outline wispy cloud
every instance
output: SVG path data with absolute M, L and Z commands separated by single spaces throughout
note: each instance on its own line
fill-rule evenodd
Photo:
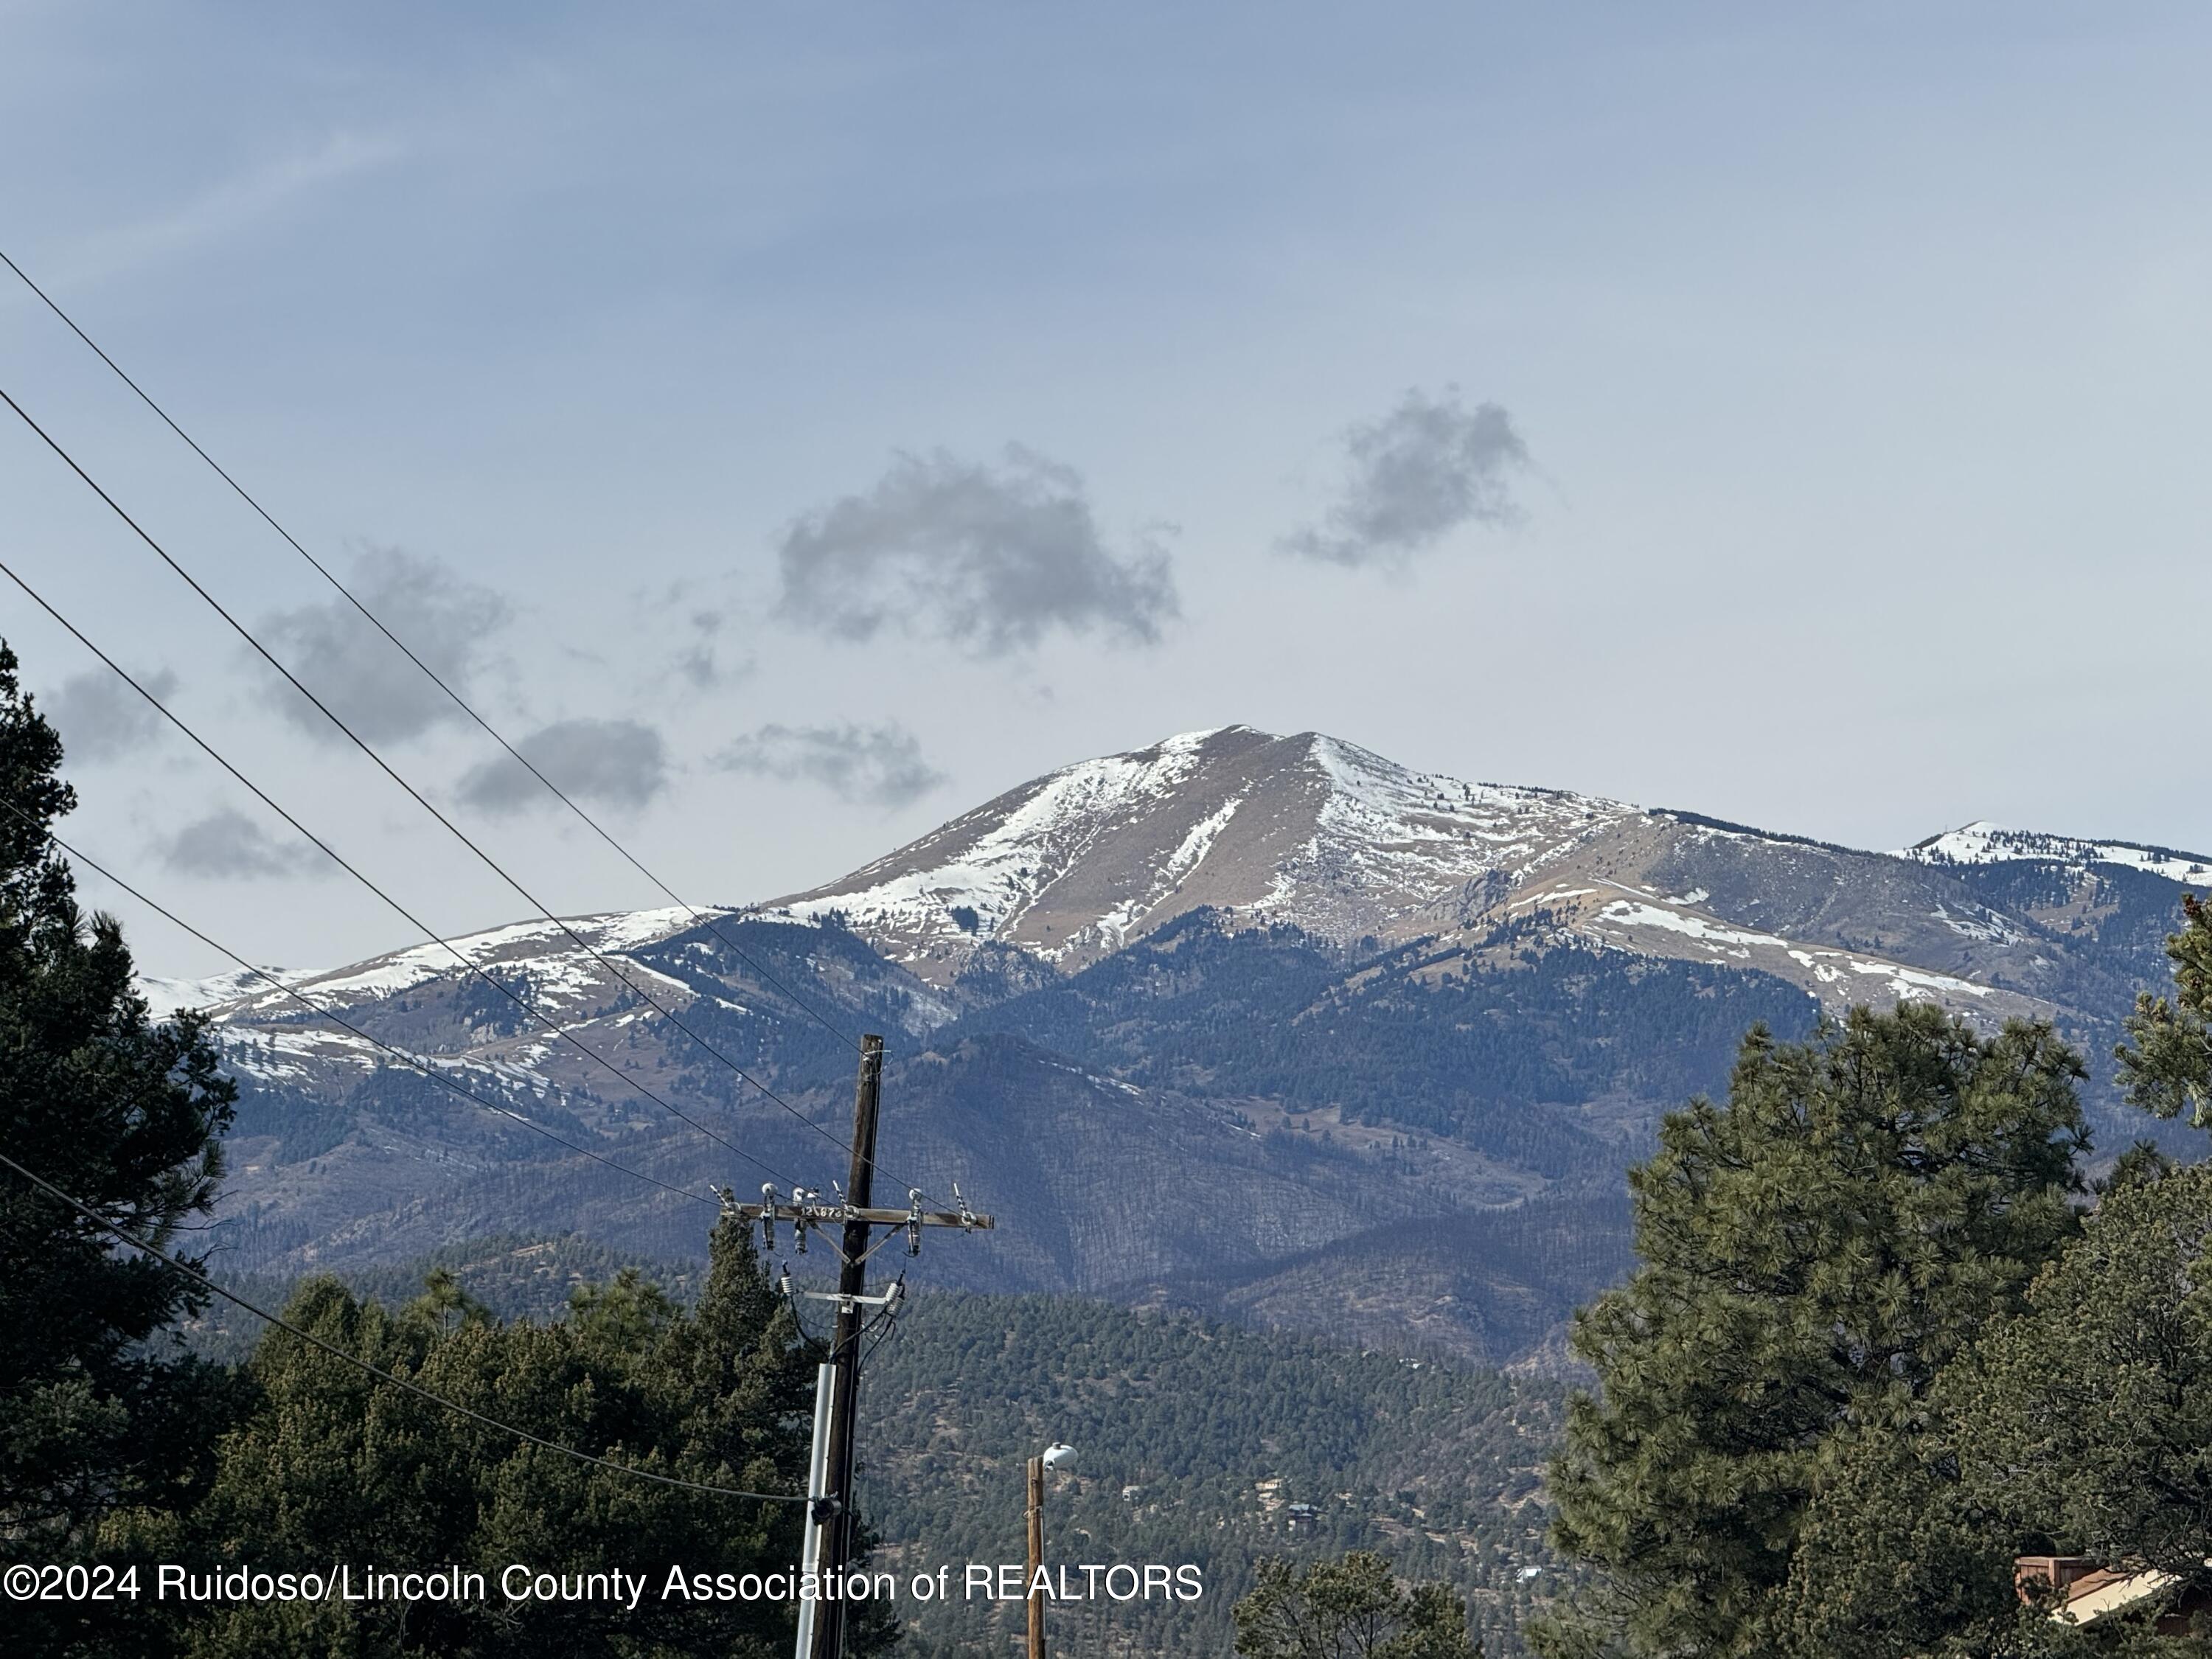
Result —
M 895 721 L 878 725 L 793 727 L 771 724 L 738 738 L 714 757 L 713 763 L 722 769 L 817 783 L 844 801 L 891 809 L 905 805 L 947 781 L 946 775 L 927 764 L 916 738 Z
M 704 691 L 719 690 L 748 676 L 755 665 L 750 656 L 730 661 L 725 658 L 722 637 L 727 620 L 720 611 L 699 608 L 689 616 L 689 643 L 678 653 L 674 664 L 676 673 L 695 690 Z
M 1504 525 L 1518 522 L 1521 514 L 1509 490 L 1511 476 L 1527 465 L 1528 453 L 1505 410 L 1492 403 L 1465 408 L 1453 386 L 1437 398 L 1409 390 L 1395 410 L 1378 420 L 1353 426 L 1343 434 L 1345 470 L 1337 499 L 1317 525 L 1304 526 L 1281 538 L 1279 550 L 1294 556 L 1352 567 L 1400 566 L 1468 524 Z
M 65 252 L 53 263 L 52 278 L 65 284 L 95 282 L 205 244 L 221 240 L 343 181 L 392 165 L 409 155 L 410 147 L 394 136 L 340 130 L 318 143 L 240 170 L 156 214 L 104 230 Z
M 516 749 L 565 794 L 580 799 L 630 809 L 646 805 L 665 787 L 670 770 L 665 739 L 656 729 L 634 720 L 576 719 L 550 724 L 516 742 Z M 465 802 L 489 811 L 506 813 L 538 805 L 557 805 L 551 796 L 518 762 L 503 754 L 473 769 L 462 778 L 458 793 Z
M 871 489 L 840 499 L 794 524 L 780 545 L 781 614 L 804 625 L 848 638 L 867 638 L 888 623 L 911 633 L 945 640 L 981 657 L 1034 647 L 1052 629 L 1152 645 L 1178 611 L 1167 556 L 1153 546 L 1119 558 L 1106 546 L 1080 477 L 1075 471 L 1019 446 L 1009 446 L 998 465 L 965 462 L 945 453 L 902 456 Z

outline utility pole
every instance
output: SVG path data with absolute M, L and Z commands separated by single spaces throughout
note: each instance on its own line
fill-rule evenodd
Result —
M 765 1248 L 775 1251 L 776 1222 L 789 1223 L 796 1251 L 805 1255 L 810 1234 L 842 1234 L 831 1247 L 842 1263 L 836 1292 L 793 1291 L 787 1266 L 781 1282 L 785 1294 L 836 1303 L 837 1316 L 829 1359 L 818 1375 L 815 1456 L 821 1470 L 819 1484 L 810 1480 L 810 1495 L 822 1494 L 810 1508 L 805 1565 L 815 1569 L 817 1584 L 841 1588 L 852 1556 L 855 1519 L 852 1504 L 860 1369 L 858 1346 L 866 1309 L 890 1309 L 900 1299 L 902 1280 L 876 1297 L 866 1294 L 866 1261 L 889 1237 L 871 1245 L 872 1229 L 903 1229 L 909 1255 L 919 1255 L 925 1227 L 955 1227 L 965 1232 L 994 1230 L 994 1218 L 972 1211 L 953 1185 L 954 1211 L 924 1211 L 921 1189 L 909 1189 L 906 1209 L 873 1207 L 872 1195 L 884 1039 L 872 1033 L 861 1038 L 848 1185 L 839 1202 L 823 1204 L 819 1192 L 798 1188 L 786 1203 L 772 1185 L 763 1186 L 763 1203 L 739 1205 L 728 1190 L 722 1191 L 725 1213 L 762 1226 Z M 797 1659 L 841 1659 L 847 1638 L 846 1605 L 840 1592 L 801 1605 Z
M 831 1362 L 837 1367 L 828 1453 L 830 1490 L 837 1506 L 823 1536 L 819 1565 L 823 1583 L 840 1579 L 851 1554 L 853 1538 L 852 1495 L 859 1373 L 857 1344 L 862 1312 L 855 1299 L 865 1293 L 870 1224 L 856 1217 L 845 1222 Z M 883 1037 L 866 1034 L 862 1040 L 857 1080 L 847 1207 L 863 1211 L 871 1206 L 880 1092 Z M 842 1598 L 824 1602 L 817 1625 L 815 1659 L 836 1659 L 842 1654 L 846 1605 Z
M 1047 1471 L 1070 1467 L 1076 1455 L 1076 1448 L 1056 1441 L 1039 1455 L 1031 1456 L 1027 1462 L 1027 1659 L 1045 1659 L 1044 1621 L 1047 1591 L 1043 1571 L 1043 1508 Z
M 1043 1562 L 1042 1516 L 1046 1461 L 1042 1455 L 1030 1457 L 1027 1466 L 1027 1534 L 1028 1576 L 1026 1659 L 1045 1659 L 1044 1630 L 1044 1593 L 1039 1579 Z

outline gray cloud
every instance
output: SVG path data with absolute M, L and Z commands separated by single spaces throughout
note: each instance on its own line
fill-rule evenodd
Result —
M 642 806 L 665 788 L 669 769 L 665 743 L 658 730 L 633 720 L 576 719 L 553 723 L 516 742 L 516 749 L 565 793 L 580 799 L 625 807 Z M 510 812 L 533 805 L 554 804 L 550 794 L 516 761 L 502 754 L 471 769 L 459 782 L 459 797 L 471 805 L 495 812 Z
M 1151 546 L 1124 560 L 1105 546 L 1079 473 L 1019 446 L 1009 446 L 1000 465 L 969 464 L 942 452 L 926 457 L 903 454 L 871 490 L 844 497 L 793 525 L 781 544 L 781 615 L 847 638 L 866 638 L 890 621 L 908 632 L 945 639 L 982 657 L 1035 646 L 1052 628 L 1153 644 L 1179 611 L 1167 556 Z
M 342 597 L 267 617 L 261 630 L 274 653 L 356 732 L 371 742 L 412 738 L 443 721 L 464 718 L 448 698 Z M 441 562 L 392 548 L 367 550 L 356 562 L 347 585 L 399 638 L 455 690 L 466 694 L 489 635 L 508 619 L 511 607 L 495 592 L 466 580 Z M 289 692 L 281 702 L 286 716 L 315 738 L 342 742 L 343 738 L 311 705 Z
M 1521 514 L 1508 489 L 1511 474 L 1527 465 L 1527 452 L 1505 410 L 1491 403 L 1464 408 L 1454 386 L 1436 399 L 1412 389 L 1391 412 L 1378 421 L 1354 426 L 1345 434 L 1346 470 L 1341 494 L 1319 525 L 1305 526 L 1281 539 L 1280 551 L 1349 567 L 1401 564 L 1468 524 L 1505 525 L 1518 522 Z
M 158 713 L 119 678 L 104 668 L 70 678 L 45 699 L 44 711 L 62 737 L 69 759 L 74 763 L 96 763 L 117 759 L 150 743 L 166 725 Z M 166 669 L 137 677 L 150 693 L 167 702 L 178 686 L 177 676 Z
M 894 721 L 880 725 L 793 727 L 770 724 L 739 738 L 715 757 L 713 763 L 723 769 L 819 783 L 844 801 L 893 808 L 906 805 L 948 781 L 924 761 L 917 738 Z
M 692 638 L 690 644 L 677 656 L 676 672 L 696 690 L 713 691 L 746 678 L 756 665 L 749 656 L 730 663 L 722 659 L 720 640 L 726 623 L 723 614 L 714 610 L 698 610 L 688 618 Z
M 302 841 L 272 836 L 258 823 L 235 809 L 221 808 L 185 825 L 156 842 L 157 850 L 167 868 L 181 874 L 217 878 L 243 878 L 327 873 L 330 866 L 318 851 Z

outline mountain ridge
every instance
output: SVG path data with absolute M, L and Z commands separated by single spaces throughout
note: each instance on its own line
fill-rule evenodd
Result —
M 1867 851 L 1572 792 L 1466 781 L 1410 769 L 1322 732 L 1280 737 L 1237 725 L 1182 734 L 1125 754 L 1078 763 L 1021 785 L 845 877 L 769 902 L 769 909 L 803 920 L 834 915 L 922 980 L 949 985 L 982 945 L 1010 945 L 1063 972 L 1097 960 L 1190 909 L 1211 906 L 1238 926 L 1287 922 L 1336 942 L 1439 936 L 1474 954 L 1501 930 L 1533 914 L 1557 935 L 1652 956 L 1752 965 L 1799 986 L 1834 1012 L 1869 994 L 1932 1000 L 1976 1019 L 2056 1016 L 2069 1006 L 2068 941 L 1993 903 L 1937 851 L 1921 857 Z M 1781 902 L 1811 887 L 1831 895 L 1826 911 Z
M 1894 856 L 1938 865 L 1967 865 L 2034 861 L 2079 866 L 2109 864 L 2154 875 L 2185 884 L 2212 886 L 2212 857 L 2148 843 L 2069 836 L 2048 832 L 2015 830 L 1985 821 L 1977 821 L 1952 830 L 1940 832 L 1896 853 Z
M 1478 919 L 1497 924 L 1534 911 L 1592 945 L 1742 963 L 1779 951 L 1776 970 L 1814 992 L 1874 979 L 1898 995 L 1927 994 L 1965 1012 L 2046 1012 L 2056 1004 L 2031 984 L 1987 981 L 1912 957 L 1760 931 L 1749 917 L 1713 909 L 1714 890 L 1686 882 L 1678 892 L 1619 879 L 1624 865 L 1686 864 L 1684 849 L 1730 842 L 1856 860 L 1895 861 L 1942 875 L 2025 862 L 2115 866 L 2179 883 L 2212 885 L 2212 858 L 2149 843 L 2081 838 L 1977 822 L 1892 852 L 1874 852 L 1672 808 L 1649 808 L 1571 791 L 1467 781 L 1403 767 L 1358 745 L 1314 731 L 1281 737 L 1236 724 L 1174 735 L 1141 749 L 1075 763 L 1018 785 L 842 877 L 757 904 L 605 912 L 489 928 L 453 941 L 480 963 L 537 966 L 557 995 L 590 959 L 565 939 L 570 928 L 610 955 L 685 931 L 702 919 L 753 915 L 847 926 L 924 982 L 950 987 L 980 946 L 1005 945 L 1065 973 L 1192 910 L 1207 907 L 1247 926 L 1286 922 L 1335 941 L 1468 933 Z M 330 970 L 267 969 L 288 986 L 319 993 L 403 989 L 451 973 L 452 952 L 428 942 Z M 141 986 L 169 1006 L 275 1007 L 284 998 L 254 974 L 236 971 L 198 981 L 144 977 Z M 2000 944 L 2020 923 L 1961 889 L 1954 909 L 1938 893 L 1929 918 L 1961 937 Z
M 2181 887 L 2149 864 L 2048 857 L 2054 838 L 1990 839 L 1984 859 L 1873 854 L 1568 792 L 1469 782 L 1402 767 L 1338 738 L 1227 726 L 1073 765 L 1017 787 L 839 880 L 762 907 L 623 911 L 489 929 L 453 945 L 562 1029 L 557 1038 L 434 943 L 280 981 L 375 1040 L 338 1029 L 267 983 L 149 981 L 171 1005 L 203 996 L 241 1094 L 220 1231 L 240 1268 L 284 1273 L 386 1261 L 477 1234 L 572 1227 L 605 1247 L 667 1258 L 702 1247 L 694 1200 L 731 1182 L 828 1185 L 850 1089 L 851 1050 L 808 1012 L 891 1038 L 882 1158 L 887 1176 L 943 1194 L 955 1180 L 1001 1227 L 933 1255 L 932 1277 L 978 1290 L 1074 1291 L 1441 1347 L 1494 1363 L 1553 1352 L 1565 1311 L 1627 1259 L 1618 1183 L 1666 1109 L 1724 1086 L 1738 1038 L 1756 1022 L 1789 1040 L 1856 1001 L 1931 1000 L 1985 1026 L 2014 1014 L 2052 1020 L 2092 1056 L 2108 1053 L 2137 989 L 2160 984 Z M 616 1170 L 531 1133 L 531 1124 L 678 1190 L 641 1194 Z M 717 1128 L 711 1152 L 644 1096 L 647 1089 Z M 382 1042 L 481 1097 L 483 1113 L 380 1051 Z M 1249 1202 L 1193 1206 L 1192 1191 L 1219 1188 Z M 737 1079 L 705 1043 L 777 1096 Z

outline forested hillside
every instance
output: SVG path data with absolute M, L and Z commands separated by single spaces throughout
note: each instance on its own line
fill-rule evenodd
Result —
M 862 1401 L 870 1438 L 860 1500 L 885 1540 L 883 1554 L 912 1571 L 945 1561 L 1021 1559 L 1025 1458 L 1055 1440 L 1077 1447 L 1073 1475 L 1048 1477 L 1047 1560 L 1200 1563 L 1206 1595 L 1189 1607 L 1107 1603 L 1058 1609 L 1061 1652 L 1226 1652 L 1231 1604 L 1250 1586 L 1255 1559 L 1276 1553 L 1316 1560 L 1358 1547 L 1382 1551 L 1407 1577 L 1448 1581 L 1462 1589 L 1490 1653 L 1517 1653 L 1520 1622 L 1557 1584 L 1537 1481 L 1558 1427 L 1562 1393 L 1553 1385 L 1176 1316 L 1146 1315 L 1077 1298 L 922 1296 L 874 1358 Z M 915 1616 L 906 1650 L 918 1659 L 954 1659 L 985 1647 L 980 1610 L 957 1606 Z M 1019 1629 L 1016 1607 L 990 1627 L 1000 1637 Z M 1291 1504 L 1313 1504 L 1315 1518 L 1292 1525 Z
M 1052 1616 L 1084 1652 L 1226 1652 L 1230 1609 L 1265 1554 L 1317 1560 L 1362 1547 L 1382 1551 L 1407 1577 L 1449 1582 L 1462 1591 L 1491 1654 L 1516 1654 L 1521 1621 L 1559 1586 L 1537 1479 L 1557 1435 L 1564 1392 L 1555 1384 L 1165 1312 L 1136 1312 L 1086 1298 L 921 1291 L 869 1357 L 864 1389 L 860 1504 L 879 1538 L 881 1563 L 902 1573 L 1023 1559 L 1024 1460 L 1055 1439 L 1079 1448 L 1073 1475 L 1054 1477 L 1047 1504 L 1048 1560 L 1198 1563 L 1207 1589 L 1196 1604 L 1068 1606 Z M 506 1317 L 560 1318 L 573 1289 L 629 1266 L 584 1241 L 505 1238 L 353 1277 L 354 1288 L 394 1306 L 416 1298 L 428 1273 L 443 1269 L 470 1297 Z M 904 1608 L 912 1659 L 948 1659 L 1018 1631 L 1022 1610 L 981 1603 Z M 195 1331 L 195 1346 L 212 1355 L 243 1358 L 258 1335 L 250 1317 L 217 1310 Z M 652 1275 L 680 1299 L 696 1290 L 696 1275 L 682 1270 Z M 257 1279 L 249 1291 L 283 1301 L 286 1285 Z M 1315 1518 L 1292 1524 L 1291 1504 L 1313 1504 Z M 807 1322 L 826 1332 L 825 1310 Z
M 1290 927 L 1231 931 L 1215 912 L 1196 910 L 1073 976 L 980 1012 L 932 1041 L 942 1046 L 965 1031 L 1015 1032 L 1140 1085 L 1267 1100 L 1291 1112 L 1330 1109 L 1361 1123 L 1452 1136 L 1499 1160 L 1557 1179 L 1610 1161 L 1602 1109 L 1595 1128 L 1583 1109 L 1607 1100 L 1680 1099 L 1723 1077 L 1741 1030 L 1761 1020 L 1792 1036 L 1808 1028 L 1818 1011 L 1811 998 L 1776 978 L 1712 965 L 1607 958 L 1589 948 L 1521 949 L 1505 930 L 1483 956 L 1433 941 L 1346 953 Z

